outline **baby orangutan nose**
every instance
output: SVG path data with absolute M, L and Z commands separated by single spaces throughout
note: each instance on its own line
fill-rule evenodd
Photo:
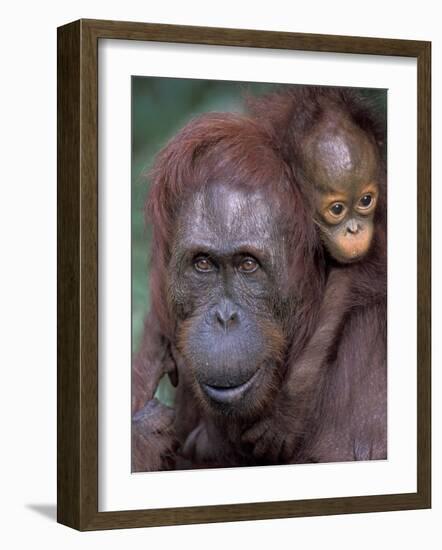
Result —
M 347 232 L 353 235 L 357 234 L 358 233 L 360 229 L 360 225 L 353 219 L 352 219 L 348 221 L 346 229 L 347 229 Z

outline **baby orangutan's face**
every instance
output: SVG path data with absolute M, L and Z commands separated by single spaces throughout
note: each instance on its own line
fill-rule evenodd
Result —
M 364 185 L 355 185 L 352 194 L 341 191 L 326 193 L 317 193 L 317 223 L 319 224 L 324 242 L 331 255 L 338 261 L 342 263 L 347 263 L 359 260 L 367 254 L 371 245 L 373 234 L 373 220 L 378 194 L 378 188 L 376 183 L 372 182 Z
M 364 132 L 347 119 L 330 112 L 314 129 L 306 139 L 303 148 L 305 156 L 305 173 L 314 190 L 315 220 L 321 231 L 321 236 L 328 251 L 339 262 L 348 263 L 360 260 L 369 251 L 373 236 L 373 220 L 379 193 L 377 181 L 379 170 L 379 159 L 375 145 Z

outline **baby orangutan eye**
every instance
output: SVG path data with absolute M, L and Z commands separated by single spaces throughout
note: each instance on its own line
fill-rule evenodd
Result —
M 368 208 L 372 205 L 373 199 L 372 195 L 368 193 L 364 195 L 363 195 L 359 201 L 359 207 L 363 209 Z
M 210 272 L 213 270 L 213 265 L 211 261 L 207 258 L 203 257 L 200 257 L 195 259 L 194 264 L 195 269 L 199 272 L 203 273 Z
M 333 203 L 329 208 L 330 213 L 334 216 L 336 217 L 340 217 L 344 212 L 345 211 L 345 207 L 344 204 L 340 203 Z
M 239 266 L 239 270 L 244 273 L 252 273 L 254 272 L 258 269 L 259 265 L 258 265 L 257 261 L 250 257 L 247 257 L 242 260 Z

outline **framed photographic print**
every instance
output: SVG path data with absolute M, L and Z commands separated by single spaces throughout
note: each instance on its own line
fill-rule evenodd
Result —
M 431 506 L 430 393 L 430 42 L 85 20 L 58 29 L 58 522 L 84 530 L 427 508 Z

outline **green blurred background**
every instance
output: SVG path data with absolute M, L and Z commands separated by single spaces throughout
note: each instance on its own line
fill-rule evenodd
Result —
M 132 187 L 132 351 L 136 354 L 140 341 L 144 317 L 149 309 L 148 274 L 150 243 L 150 228 L 144 225 L 143 210 L 149 184 L 147 174 L 152 165 L 155 156 L 175 133 L 193 117 L 201 113 L 218 111 L 231 112 L 243 112 L 243 97 L 248 94 L 259 95 L 284 86 L 280 84 L 255 83 L 132 76 L 132 171 L 131 175 Z M 166 380 L 163 380 L 156 396 L 168 405 L 173 402 L 173 390 Z M 363 93 L 373 98 L 381 109 L 386 113 L 386 91 L 364 89 Z

